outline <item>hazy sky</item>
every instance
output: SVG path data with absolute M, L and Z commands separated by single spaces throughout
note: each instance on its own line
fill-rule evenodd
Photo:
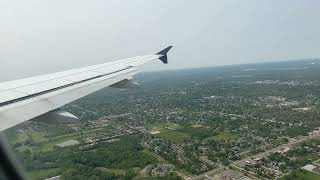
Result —
M 96 64 L 133 56 L 155 53 L 168 45 L 174 46 L 169 56 L 170 65 L 163 66 L 158 61 L 147 67 L 152 69 L 163 68 L 168 69 L 259 62 L 292 59 L 320 57 L 320 0 L 183 0 L 26 0 L 0 0 L 0 80 L 8 80 L 33 75 L 64 70 L 89 65 Z

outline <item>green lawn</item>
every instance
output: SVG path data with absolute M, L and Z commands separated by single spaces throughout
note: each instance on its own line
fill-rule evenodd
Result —
M 166 125 L 166 123 L 156 123 L 152 124 L 148 124 L 144 127 L 146 127 L 146 129 L 151 130 L 159 130 L 165 127 Z
M 186 140 L 191 139 L 204 139 L 208 138 L 221 139 L 227 141 L 237 138 L 237 136 L 229 132 L 221 132 L 217 135 L 216 136 L 217 133 L 213 130 L 209 128 L 197 127 L 185 127 L 178 124 L 172 123 L 156 123 L 154 124 L 150 124 L 146 126 L 147 129 L 151 131 L 158 131 L 161 133 L 155 135 L 159 137 L 170 141 L 176 143 L 182 143 Z
M 57 136 L 50 139 L 46 142 L 40 144 L 40 145 L 38 150 L 44 152 L 45 152 L 53 150 L 53 147 L 56 145 L 65 141 L 72 140 L 72 139 L 76 140 L 81 136 L 74 134 L 64 134 L 66 135 Z
M 310 154 L 307 154 L 303 156 L 299 157 L 302 158 L 307 159 L 311 161 L 315 161 L 315 160 L 319 159 L 319 155 L 312 153 L 308 153 Z
M 283 177 L 278 180 L 319 180 L 320 178 L 320 174 L 318 174 L 311 172 L 303 170 L 297 170 L 299 171 L 295 171 L 290 174 Z
M 52 169 L 41 169 L 32 171 L 27 173 L 27 175 L 30 179 L 35 180 L 41 179 L 41 180 L 52 177 L 59 175 L 60 175 L 59 168 L 54 168 Z
M 9 140 L 10 144 L 15 145 L 13 144 L 23 143 L 27 141 L 29 139 L 27 134 L 23 133 L 24 134 L 18 134 L 15 136 L 10 136 Z
M 30 133 L 26 134 L 25 133 L 21 134 L 11 135 L 9 140 L 10 144 L 14 145 L 19 143 L 23 147 L 17 147 L 16 149 L 21 152 L 27 149 L 29 149 L 33 151 L 44 152 L 52 151 L 55 145 L 56 145 L 65 141 L 72 140 L 77 140 L 86 134 L 92 134 L 98 132 L 103 131 L 103 129 L 95 129 L 91 130 L 87 130 L 84 135 L 74 133 L 70 133 L 57 134 L 59 131 L 55 130 L 39 131 L 34 131 Z M 31 146 L 25 145 L 22 144 L 28 141 L 28 140 L 35 144 Z M 48 138 L 44 135 L 49 134 L 49 138 Z M 62 132 L 68 132 L 65 128 L 65 131 L 61 131 Z
M 145 149 L 142 151 L 150 156 L 152 156 L 156 158 L 159 163 L 164 163 L 168 164 L 168 161 L 164 159 L 164 158 L 157 154 L 146 149 Z
M 48 140 L 44 137 L 43 133 L 36 131 L 35 131 L 31 133 L 30 136 L 33 142 L 37 143 L 42 142 Z
M 150 124 L 146 126 L 147 129 L 153 131 L 159 131 L 160 133 L 155 135 L 157 136 L 164 139 L 171 141 L 175 143 L 182 143 L 183 141 L 191 137 L 186 133 L 184 133 L 177 131 L 182 128 L 184 127 L 174 123 L 153 123 L 155 124 Z
M 31 153 L 33 150 L 34 149 L 30 146 L 24 145 L 25 146 L 20 146 L 15 149 L 21 152 L 25 152 L 26 150 L 30 150 Z
M 192 176 L 195 175 L 190 172 L 184 169 L 178 168 L 176 166 L 176 171 L 186 176 Z
M 168 123 L 165 128 L 171 130 L 178 130 L 184 128 L 182 126 L 174 123 Z
M 32 151 L 36 151 L 45 152 L 53 150 L 53 147 L 57 144 L 61 143 L 65 141 L 75 139 L 75 140 L 79 138 L 81 136 L 72 133 L 70 134 L 66 134 L 49 138 L 45 138 L 44 133 L 42 132 L 35 132 L 35 131 L 29 134 L 19 134 L 15 136 L 16 137 L 9 142 L 12 144 L 14 144 L 26 142 L 29 138 L 33 143 L 38 143 L 35 145 L 31 145 L 33 146 L 27 145 L 23 145 L 16 148 L 18 151 L 22 152 L 28 149 Z
M 119 169 L 115 169 L 100 167 L 97 168 L 97 169 L 104 172 L 112 174 L 116 176 L 120 176 L 125 175 L 126 171 L 127 170 Z
M 174 123 L 152 123 L 154 124 L 150 124 L 146 125 L 146 128 L 149 130 L 157 130 L 166 129 L 173 130 L 177 130 L 183 127 L 179 125 Z
M 186 140 L 190 138 L 190 136 L 188 134 L 177 131 L 166 129 L 161 129 L 159 134 L 156 134 L 156 136 L 157 136 L 164 139 L 171 141 L 175 143 L 182 143 Z
M 320 164 L 320 159 L 319 159 L 314 162 L 314 163 L 319 164 Z
M 237 135 L 227 131 L 221 131 L 223 132 L 219 132 L 218 135 L 210 137 L 211 138 L 207 138 L 207 140 L 213 139 L 216 140 L 230 141 L 231 140 L 237 139 L 238 137 Z

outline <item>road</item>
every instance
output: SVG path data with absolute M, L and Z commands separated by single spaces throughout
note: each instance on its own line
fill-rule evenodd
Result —
M 243 159 L 236 161 L 233 162 L 229 165 L 233 166 L 236 166 L 240 168 L 242 168 L 244 165 L 246 161 L 258 158 L 261 158 L 266 157 L 272 153 L 278 151 L 287 147 L 289 148 L 293 147 L 298 144 L 313 138 L 319 137 L 319 134 L 315 135 L 309 136 L 303 136 L 302 138 L 295 140 L 291 139 L 289 142 L 289 143 L 281 145 L 277 147 L 273 148 L 261 153 L 255 155 L 249 156 Z
M 233 168 L 240 170 L 238 171 L 246 172 L 250 174 L 254 175 L 254 174 L 243 169 L 244 166 L 246 161 L 258 158 L 261 158 L 266 157 L 272 153 L 278 151 L 287 147 L 290 148 L 295 146 L 298 144 L 311 139 L 315 138 L 320 137 L 320 134 L 317 134 L 309 136 L 304 136 L 299 139 L 290 139 L 288 143 L 281 145 L 277 147 L 273 148 L 261 153 L 255 155 L 249 156 L 240 160 L 232 162 L 230 165 L 230 167 L 235 167 Z M 226 169 L 227 169 L 227 167 L 221 166 L 215 169 L 204 173 L 192 178 L 194 180 L 206 178 L 211 180 L 210 175 L 217 174 L 221 172 Z

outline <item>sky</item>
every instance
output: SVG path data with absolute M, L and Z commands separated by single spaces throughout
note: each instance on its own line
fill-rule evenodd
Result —
M 194 0 L 89 0 L 0 0 L 0 81 L 9 80 L 97 64 L 135 56 L 155 53 L 169 45 L 175 46 L 169 54 L 169 65 L 163 65 L 158 61 L 148 64 L 144 69 L 151 70 L 158 70 L 216 66 L 234 64 L 288 60 L 320 57 L 320 1 L 316 0 Z

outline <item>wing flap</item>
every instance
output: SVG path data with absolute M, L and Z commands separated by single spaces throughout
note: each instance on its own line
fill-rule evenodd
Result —
M 58 78 L 60 79 L 55 79 L 38 83 L 32 85 L 28 85 L 20 87 L 14 89 L 12 90 L 20 92 L 30 95 L 38 93 L 52 89 L 58 87 L 64 86 L 68 84 L 72 83 L 72 81 L 61 79 L 63 78 Z
M 0 104 L 11 100 L 16 98 L 20 98 L 26 96 L 26 94 L 24 93 L 13 91 L 7 91 L 9 90 L 0 92 Z
M 69 81 L 70 84 L 70 80 L 72 82 L 76 82 L 80 81 L 94 77 L 98 76 L 103 74 L 104 73 L 89 71 L 85 71 L 87 72 L 84 72 L 68 76 L 62 77 L 62 79 Z

